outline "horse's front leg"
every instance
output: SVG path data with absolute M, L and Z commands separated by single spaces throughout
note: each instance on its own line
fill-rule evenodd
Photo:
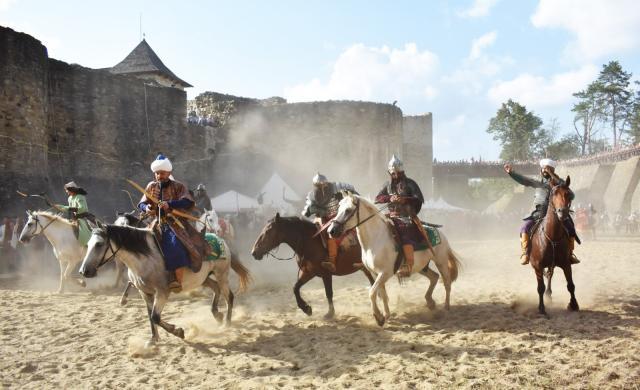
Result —
M 147 348 L 148 347 L 156 343 L 159 339 L 159 335 L 157 329 L 156 323 L 154 322 L 153 315 L 153 295 L 147 294 L 139 290 L 141 296 L 145 302 L 147 307 L 148 318 L 150 323 L 151 330 L 152 336 L 150 340 L 146 344 Z
M 300 288 L 316 275 L 309 271 L 305 268 L 301 268 L 298 273 L 298 279 L 293 288 L 294 293 L 298 307 L 306 314 L 310 316 L 312 313 L 312 309 L 303 299 L 300 294 Z
M 59 286 L 57 293 L 60 294 L 64 292 L 65 276 L 66 269 L 67 267 L 67 263 L 61 260 L 59 260 L 60 275 Z
M 571 295 L 570 302 L 567 308 L 572 311 L 578 311 L 579 307 L 578 303 L 575 297 L 575 286 L 572 279 L 572 270 L 570 265 L 566 265 L 568 266 L 563 267 L 564 274 L 567 281 L 567 288 Z
M 179 338 L 184 339 L 184 330 L 172 324 L 166 322 L 161 319 L 161 313 L 168 299 L 168 293 L 156 293 L 154 300 L 152 314 L 152 318 L 155 324 L 158 325 L 168 332 Z
M 538 308 L 540 314 L 546 315 L 546 312 L 544 304 L 544 299 L 545 287 L 543 275 L 543 270 L 541 269 L 535 269 L 535 271 L 537 282 L 537 291 L 539 295 L 539 304 Z
M 554 269 L 552 266 L 551 268 L 549 268 L 546 274 L 547 278 L 547 282 L 545 294 L 549 300 L 551 300 L 552 290 L 552 283 L 551 283 L 553 275 Z
M 126 305 L 128 296 L 129 289 L 133 286 L 133 283 L 130 281 L 129 280 L 125 288 L 121 297 L 120 303 L 122 306 Z
M 122 278 L 122 274 L 124 273 L 124 265 L 117 261 L 116 262 L 116 271 L 117 271 L 113 286 L 111 287 L 114 288 L 114 289 L 118 287 L 119 283 Z M 125 291 L 128 291 L 128 286 L 127 288 Z
M 330 319 L 335 316 L 335 312 L 333 302 L 332 275 L 328 275 L 322 276 L 326 296 L 329 306 L 329 311 L 325 314 L 324 319 Z
M 385 322 L 385 317 L 381 313 L 378 307 L 377 302 L 378 293 L 381 286 L 384 285 L 391 275 L 388 275 L 383 272 L 377 275 L 377 277 L 374 283 L 369 290 L 369 295 L 373 312 L 374 317 L 379 326 L 383 326 Z
M 386 286 L 387 285 L 383 284 L 380 286 L 379 293 L 381 298 L 383 302 L 384 316 L 385 320 L 389 319 L 391 314 L 388 302 L 389 300 L 386 290 Z

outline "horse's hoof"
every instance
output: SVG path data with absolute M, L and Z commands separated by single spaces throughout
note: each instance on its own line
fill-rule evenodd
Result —
M 579 311 L 579 306 L 577 302 L 570 302 L 567 307 L 568 310 L 571 311 Z
M 184 339 L 185 335 L 184 334 L 184 330 L 181 328 L 176 328 L 174 332 L 174 335 L 180 338 L 180 339 Z
M 381 328 L 384 325 L 385 321 L 385 320 L 384 316 L 380 315 L 378 315 L 374 314 L 374 318 L 375 318 L 377 323 Z
M 324 315 L 324 319 L 333 319 L 335 316 L 335 312 L 331 311 L 329 312 Z
M 214 318 L 215 318 L 218 323 L 222 323 L 224 316 L 222 313 L 218 312 L 217 313 L 213 313 Z
M 157 340 L 156 339 L 152 339 L 145 342 L 145 348 L 147 348 L 147 349 L 155 347 Z
M 313 315 L 312 314 L 312 310 L 311 306 L 307 306 L 309 305 L 306 306 L 301 308 L 304 313 L 309 316 Z
M 426 303 L 429 310 L 434 310 L 436 308 L 436 304 L 435 301 L 431 299 L 432 300 L 427 299 L 427 303 Z
M 86 282 L 83 280 L 79 280 L 79 284 L 83 287 L 86 287 Z
M 120 300 L 120 304 L 121 306 L 125 306 L 127 303 L 127 299 L 124 299 L 124 298 Z

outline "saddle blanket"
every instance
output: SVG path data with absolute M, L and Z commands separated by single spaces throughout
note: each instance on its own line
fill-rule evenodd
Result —
M 438 229 L 434 227 L 429 226 L 422 224 L 426 232 L 432 247 L 438 246 L 441 242 L 441 237 Z M 414 245 L 414 250 L 418 251 L 421 250 L 425 250 L 429 248 L 428 244 L 426 242 L 422 242 L 417 245 Z
M 213 233 L 205 233 L 205 239 L 208 243 L 212 249 L 211 253 L 207 255 L 206 261 L 213 261 L 221 259 L 226 259 L 227 256 L 224 252 L 224 246 L 222 243 L 222 238 L 221 238 Z

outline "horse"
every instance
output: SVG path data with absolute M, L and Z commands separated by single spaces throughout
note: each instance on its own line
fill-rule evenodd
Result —
M 354 263 L 360 263 L 360 249 L 357 245 L 343 253 L 339 253 L 336 264 L 336 272 L 332 273 L 320 265 L 326 257 L 326 250 L 323 245 L 321 235 L 315 235 L 317 229 L 315 223 L 295 217 L 281 217 L 277 212 L 275 217 L 269 220 L 254 243 L 251 253 L 256 260 L 261 260 L 263 256 L 284 242 L 294 251 L 299 270 L 298 277 L 293 289 L 298 307 L 306 314 L 310 316 L 313 310 L 304 300 L 300 294 L 301 287 L 316 276 L 322 278 L 329 307 L 329 311 L 325 314 L 325 318 L 333 318 L 335 314 L 333 299 L 332 275 L 340 276 L 351 274 L 361 269 L 354 265 Z M 371 284 L 374 280 L 368 270 L 362 269 Z
M 538 309 L 540 314 L 546 315 L 543 296 L 545 292 L 545 285 L 543 277 L 544 269 L 547 268 L 548 289 L 546 289 L 547 296 L 551 298 L 551 282 L 555 266 L 563 270 L 567 284 L 567 288 L 571 296 L 567 310 L 576 311 L 580 309 L 574 293 L 576 289 L 572 279 L 572 271 L 569 250 L 569 233 L 562 223 L 570 217 L 570 206 L 574 195 L 570 188 L 570 179 L 569 175 L 564 183 L 558 183 L 552 179 L 552 187 L 549 197 L 549 204 L 545 215 L 531 236 L 529 258 L 530 263 L 535 272 L 537 283 L 537 290 L 539 297 Z
M 205 210 L 205 212 L 200 215 L 199 220 L 201 225 L 205 227 L 207 232 L 213 233 L 222 238 L 228 243 L 234 242 L 235 236 L 235 231 L 233 227 L 229 221 L 225 221 L 221 218 L 219 218 L 215 210 Z M 222 224 L 220 223 L 222 220 Z
M 129 279 L 138 290 L 146 303 L 151 329 L 151 338 L 147 344 L 152 345 L 159 341 L 158 325 L 176 337 L 184 338 L 184 330 L 161 320 L 161 313 L 169 298 L 168 280 L 162 253 L 153 231 L 148 228 L 137 228 L 129 226 L 101 225 L 93 230 L 80 270 L 81 275 L 87 278 L 95 277 L 100 267 L 116 257 L 127 266 Z M 251 274 L 230 251 L 226 243 L 221 241 L 223 252 L 220 259 L 211 261 L 204 261 L 200 270 L 196 273 L 186 268 L 182 282 L 182 291 L 188 291 L 203 286 L 209 287 L 214 293 L 211 308 L 212 315 L 220 324 L 224 316 L 218 312 L 218 293 L 222 293 L 227 302 L 226 325 L 231 323 L 234 295 L 228 284 L 229 268 L 233 269 L 240 277 L 240 291 L 245 291 L 251 280 Z M 212 273 L 216 279 L 211 278 Z
M 345 193 L 339 204 L 337 215 L 332 221 L 328 228 L 329 236 L 337 236 L 350 229 L 355 229 L 362 249 L 362 260 L 365 267 L 374 275 L 375 281 L 369 289 L 369 294 L 374 317 L 379 326 L 383 326 L 390 316 L 385 283 L 396 273 L 400 266 L 400 253 L 389 226 L 391 223 L 387 217 L 380 213 L 376 206 L 364 197 L 350 193 Z M 451 284 L 457 279 L 460 262 L 451 248 L 445 235 L 440 231 L 441 243 L 424 251 L 416 251 L 413 268 L 410 273 L 419 273 L 429 279 L 430 284 L 425 295 L 425 299 L 430 310 L 435 309 L 435 302 L 431 296 L 440 275 L 428 267 L 429 262 L 433 260 L 443 280 L 446 294 L 445 303 L 445 309 L 450 310 L 450 296 Z M 384 317 L 380 311 L 377 304 L 378 296 L 382 299 L 384 307 Z
M 43 234 L 51 244 L 55 255 L 59 262 L 60 270 L 60 279 L 58 293 L 64 292 L 65 282 L 73 281 L 82 287 L 86 287 L 85 281 L 78 278 L 73 278 L 70 276 L 84 256 L 86 251 L 86 247 L 81 245 L 75 235 L 73 229 L 73 223 L 67 219 L 47 211 L 27 211 L 28 218 L 20 234 L 19 241 L 24 244 L 27 243 L 36 236 Z

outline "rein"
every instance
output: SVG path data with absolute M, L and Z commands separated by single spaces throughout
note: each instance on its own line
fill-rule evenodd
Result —
M 346 230 L 343 234 L 347 232 L 355 229 L 376 216 L 381 212 L 388 208 L 390 204 L 387 204 L 379 209 L 374 213 L 366 218 L 360 222 L 360 211 L 359 213 L 360 205 L 360 199 L 356 197 L 356 206 L 354 210 L 344 220 L 344 222 L 339 221 L 335 218 L 331 221 L 339 225 L 343 225 L 355 215 L 356 215 L 356 224 L 352 227 Z
M 56 219 L 55 218 L 51 218 L 51 219 L 44 227 L 42 224 L 39 219 L 37 215 L 33 217 L 36 222 L 37 226 L 40 226 L 41 229 L 40 232 L 34 233 L 33 234 L 34 237 L 43 233 L 45 229 L 49 227 Z
M 108 262 L 114 259 L 119 250 L 123 247 L 122 246 L 118 247 L 114 252 L 112 245 L 111 247 L 111 240 L 109 236 L 107 234 L 107 248 L 106 248 L 100 261 L 96 268 L 96 269 L 99 268 Z M 107 258 L 106 259 L 107 251 L 111 249 L 112 255 Z

